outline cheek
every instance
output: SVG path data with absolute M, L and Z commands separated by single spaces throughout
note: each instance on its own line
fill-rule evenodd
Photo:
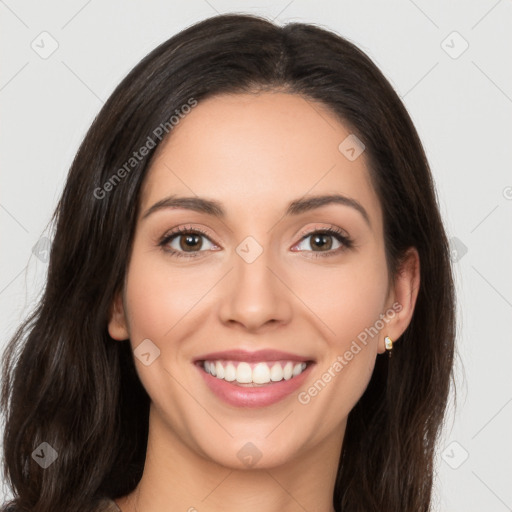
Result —
M 326 352 L 319 365 L 316 377 L 309 388 L 302 390 L 303 394 L 299 396 L 299 402 L 311 408 L 309 412 L 315 413 L 330 425 L 347 416 L 364 392 L 371 378 L 376 360 L 379 335 L 379 330 L 382 326 L 381 315 L 384 311 L 388 283 L 385 260 L 374 253 L 373 258 L 361 258 L 357 263 L 341 268 L 339 272 L 330 275 L 329 279 L 324 279 L 323 291 L 311 286 L 308 299 L 320 314 L 323 323 L 329 327 L 326 333 Z
M 338 424 L 340 420 L 347 417 L 368 386 L 374 369 L 378 348 L 379 331 L 376 326 L 380 319 L 385 298 L 387 281 L 376 281 L 368 274 L 364 281 L 353 276 L 340 279 L 345 287 L 343 292 L 331 290 L 332 294 L 326 294 L 331 300 L 318 298 L 319 302 L 323 300 L 322 309 L 322 324 L 328 326 L 325 335 L 324 353 L 319 362 L 315 377 L 311 379 L 310 386 L 301 390 L 297 398 L 312 417 L 318 418 L 318 429 L 328 428 Z M 330 283 L 329 287 L 334 288 L 335 283 Z
M 194 321 L 194 314 L 200 309 L 195 307 L 211 286 L 212 279 L 201 275 L 201 271 L 186 270 L 173 267 L 164 256 L 155 257 L 153 252 L 149 258 L 144 249 L 138 249 L 135 244 L 129 268 L 126 284 L 126 303 L 130 329 L 130 342 L 137 357 L 137 347 L 147 338 L 159 349 L 159 354 L 146 366 L 142 360 L 135 359 L 138 376 L 153 402 L 171 410 L 173 404 L 182 399 L 182 387 L 173 385 L 176 368 L 181 372 L 193 370 L 181 366 L 180 354 L 177 340 L 192 334 L 198 323 Z M 147 345 L 152 358 L 156 351 L 153 345 Z
M 387 271 L 383 255 L 374 253 L 372 257 L 356 257 L 348 263 L 340 265 L 337 269 L 325 267 L 310 268 L 306 271 L 296 273 L 302 276 L 297 281 L 294 289 L 305 305 L 307 309 L 315 314 L 317 324 L 323 324 L 322 331 L 330 342 L 337 350 L 341 350 L 362 332 L 371 327 L 377 322 L 384 311 L 386 297 L 388 290 Z
M 195 308 L 215 282 L 215 277 L 211 270 L 207 271 L 200 266 L 185 268 L 178 268 L 166 261 L 166 256 L 149 258 L 135 251 L 128 272 L 126 287 L 127 302 L 131 333 L 134 338 L 138 337 L 162 340 L 168 336 L 177 324 L 186 318 L 188 323 L 193 316 Z

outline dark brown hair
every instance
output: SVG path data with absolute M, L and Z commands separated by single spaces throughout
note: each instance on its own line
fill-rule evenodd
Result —
M 14 492 L 13 510 L 36 512 L 74 511 L 91 512 L 100 497 L 116 498 L 131 493 L 142 476 L 148 431 L 149 398 L 136 374 L 130 344 L 111 340 L 106 327 L 115 294 L 122 289 L 137 218 L 142 183 L 160 141 L 105 193 L 97 193 L 149 138 L 155 139 L 155 128 L 166 124 L 173 113 L 194 98 L 197 102 L 217 94 L 280 89 L 326 105 L 365 145 L 371 178 L 383 210 L 386 257 L 391 276 L 395 276 L 407 248 L 416 247 L 420 255 L 421 283 L 412 321 L 394 348 L 392 358 L 378 356 L 370 384 L 349 415 L 332 501 L 337 512 L 425 512 L 430 510 L 435 445 L 441 431 L 451 383 L 455 330 L 455 301 L 449 250 L 428 162 L 413 123 L 395 91 L 372 61 L 351 42 L 327 30 L 309 24 L 291 23 L 281 27 L 252 15 L 220 15 L 197 23 L 157 47 L 126 76 L 105 104 L 86 135 L 73 162 L 60 200 L 53 217 L 54 233 L 46 285 L 40 302 L 10 341 L 5 352 L 1 402 L 5 414 L 4 471 Z M 31 455 L 45 441 L 59 453 L 57 461 L 43 470 Z

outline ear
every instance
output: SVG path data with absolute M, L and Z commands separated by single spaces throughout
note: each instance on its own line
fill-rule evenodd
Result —
M 116 294 L 116 295 L 111 307 L 108 325 L 108 332 L 113 339 L 121 341 L 130 338 L 123 300 L 122 293 L 120 292 Z
M 420 261 L 418 252 L 415 247 L 410 247 L 407 251 L 397 275 L 394 280 L 394 285 L 390 295 L 390 303 L 387 305 L 390 310 L 395 311 L 395 315 L 386 323 L 379 339 L 378 353 L 382 354 L 386 351 L 384 339 L 388 335 L 394 342 L 402 335 L 410 323 L 413 315 L 420 285 Z

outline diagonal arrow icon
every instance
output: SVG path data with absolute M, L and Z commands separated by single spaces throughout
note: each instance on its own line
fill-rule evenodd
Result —
M 239 244 L 236 249 L 237 254 L 247 263 L 251 263 L 257 259 L 263 251 L 262 247 L 253 236 L 249 236 L 242 240 Z
M 135 356 L 146 366 L 148 366 L 154 362 L 154 360 L 160 356 L 160 350 L 156 344 L 149 339 L 144 339 L 133 351 Z

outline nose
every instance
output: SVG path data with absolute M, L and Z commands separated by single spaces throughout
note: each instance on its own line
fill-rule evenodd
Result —
M 227 278 L 227 283 L 222 295 L 219 310 L 220 319 L 225 325 L 238 327 L 250 332 L 256 332 L 274 325 L 275 327 L 286 324 L 291 320 L 293 294 L 286 284 L 287 280 L 284 272 L 279 264 L 271 258 L 270 251 L 264 251 L 254 261 L 248 262 L 237 254 L 233 256 L 234 268 Z

